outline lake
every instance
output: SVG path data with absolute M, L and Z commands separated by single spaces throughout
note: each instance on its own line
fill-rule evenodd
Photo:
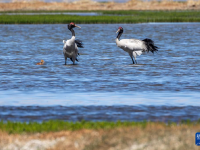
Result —
M 141 24 L 80 24 L 81 29 L 75 28 L 76 38 L 82 40 L 84 44 L 84 48 L 79 49 L 80 53 L 79 60 L 74 66 L 70 60 L 67 61 L 67 65 L 64 65 L 64 57 L 62 51 L 63 45 L 62 40 L 71 38 L 71 32 L 67 29 L 67 25 L 62 24 L 24 25 L 0 25 L 0 77 L 0 119 L 16 121 L 40 121 L 52 119 L 59 119 L 72 121 L 85 120 L 97 121 L 104 120 L 110 121 L 123 120 L 128 120 L 139 121 L 143 120 L 162 121 L 173 121 L 178 122 L 183 119 L 187 119 L 196 120 L 200 118 L 198 111 L 200 107 L 200 45 L 199 41 L 200 37 L 200 23 L 143 23 Z M 138 65 L 133 65 L 131 59 L 128 54 L 116 46 L 115 39 L 117 35 L 116 32 L 119 26 L 124 27 L 124 33 L 120 39 L 131 38 L 143 39 L 148 38 L 152 39 L 159 48 L 159 51 L 154 54 L 150 53 L 143 54 L 137 58 Z M 42 59 L 45 61 L 45 65 L 39 66 L 35 64 Z

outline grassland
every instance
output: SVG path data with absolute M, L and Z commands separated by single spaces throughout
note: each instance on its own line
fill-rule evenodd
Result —
M 144 127 L 148 124 L 150 124 L 150 122 L 142 121 L 144 122 L 123 122 L 119 121 L 115 122 L 88 122 L 84 121 L 78 122 L 69 122 L 57 120 L 49 120 L 51 121 L 41 122 L 43 123 L 31 122 L 28 123 L 24 122 L 9 122 L 11 121 L 5 122 L 1 121 L 0 124 L 0 130 L 3 131 L 10 133 L 29 133 L 46 132 L 67 130 L 76 131 L 74 130 L 88 129 L 92 129 L 96 130 L 101 129 L 110 129 L 119 127 L 123 127 L 136 126 Z
M 76 131 L 74 130 L 89 129 L 97 130 L 100 129 L 111 129 L 121 127 L 139 127 L 144 128 L 148 125 L 155 124 L 157 123 L 144 121 L 142 122 L 123 122 L 119 121 L 115 122 L 103 122 L 105 121 L 97 122 L 90 122 L 86 121 L 76 122 L 69 122 L 58 120 L 49 120 L 51 121 L 41 122 L 43 123 L 33 122 L 28 122 L 30 123 L 22 122 L 14 122 L 6 121 L 8 122 L 1 121 L 0 124 L 0 130 L 3 131 L 10 133 L 29 133 L 46 132 L 67 130 Z M 189 121 L 183 121 L 178 125 L 189 125 L 187 126 L 195 125 L 199 125 L 200 127 L 200 120 L 195 122 L 192 122 L 188 120 Z M 158 122 L 158 124 L 162 124 L 164 126 L 169 127 L 167 126 L 177 125 L 176 123 L 170 122 L 166 124 L 167 123 L 164 123 Z
M 132 150 L 161 150 L 159 149 L 166 150 L 190 150 L 188 149 L 195 150 L 199 149 L 199 147 L 195 145 L 195 133 L 200 131 L 200 121 L 194 122 L 186 121 L 178 124 L 176 123 L 168 123 L 168 124 L 156 122 L 88 122 L 84 122 L 86 121 L 71 123 L 73 122 L 55 121 L 47 121 L 49 122 L 37 123 L 30 123 L 8 122 L 0 122 L 0 146 L 2 150 L 17 149 L 37 149 L 60 150 L 64 149 L 75 150 Z
M 110 23 L 138 23 L 159 22 L 200 22 L 200 11 L 95 11 L 104 15 L 94 16 L 88 16 L 66 15 L 62 15 L 64 14 L 58 15 L 4 15 L 0 15 L 0 24 L 65 24 L 70 22 L 74 22 L 78 24 L 92 24 L 103 23 L 101 24 Z

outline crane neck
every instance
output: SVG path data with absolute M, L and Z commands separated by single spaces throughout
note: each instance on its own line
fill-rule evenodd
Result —
M 117 36 L 118 41 L 123 33 L 123 31 L 120 31 Z
M 72 36 L 75 36 L 75 31 L 72 29 L 69 30 L 72 32 Z

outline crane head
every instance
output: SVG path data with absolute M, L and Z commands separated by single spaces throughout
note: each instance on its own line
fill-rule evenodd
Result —
M 71 22 L 72 23 L 68 24 L 68 28 L 69 30 L 75 27 L 81 28 L 81 27 L 76 25 L 75 23 Z
M 123 32 L 123 28 L 121 27 L 119 27 L 116 33 L 121 32 Z

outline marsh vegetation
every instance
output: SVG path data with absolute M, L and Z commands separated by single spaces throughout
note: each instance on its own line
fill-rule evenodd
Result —
M 156 122 L 157 123 L 149 122 L 123 122 L 83 122 L 85 121 L 80 122 L 72 123 L 61 121 L 47 121 L 49 122 L 37 123 L 28 123 L 30 124 L 13 122 L 1 123 L 0 140 L 0 146 L 3 150 L 6 149 L 12 149 L 16 148 L 21 149 L 27 148 L 31 146 L 32 149 L 49 149 L 53 150 L 64 149 L 77 150 L 75 149 L 84 150 L 102 150 L 109 149 L 132 150 L 137 150 L 141 149 L 146 150 L 153 150 L 162 148 L 164 150 L 172 149 L 183 150 L 193 149 L 194 150 L 198 149 L 198 146 L 195 145 L 195 133 L 199 131 L 200 127 L 199 123 L 195 122 L 186 121 L 179 124 L 171 123 L 167 124 Z M 55 132 L 54 128 L 57 128 L 70 125 L 71 126 L 69 129 L 63 128 L 59 131 Z M 19 131 L 24 134 L 10 134 L 8 131 L 12 129 L 15 129 L 12 131 Z M 36 131 L 35 129 L 43 130 L 45 132 L 39 133 L 27 132 L 21 132 L 21 131 Z M 6 128 L 2 128 L 2 123 L 6 127 Z M 47 128 L 51 130 L 46 131 Z M 7 131 L 4 131 L 7 127 Z
M 0 15 L 0 23 L 3 24 L 66 24 L 70 22 L 82 23 L 83 24 L 112 23 L 132 23 L 163 22 L 200 22 L 200 11 L 98 11 L 96 12 L 101 14 L 103 15 L 93 16 L 89 16 L 67 15 L 61 15 L 63 14 L 57 15 L 39 15 L 41 14 L 35 15 L 25 15 L 27 14 L 21 15 L 17 15 L 17 13 L 14 15 L 8 15 L 4 14 Z

